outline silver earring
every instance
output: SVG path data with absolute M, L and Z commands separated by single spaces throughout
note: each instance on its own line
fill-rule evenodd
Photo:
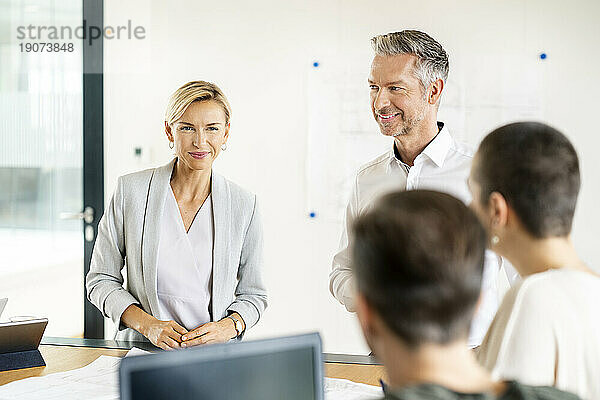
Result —
M 174 142 L 170 141 L 169 144 L 169 148 L 172 149 L 174 148 Z
M 493 235 L 491 239 L 491 243 L 492 245 L 496 245 L 500 242 L 500 238 L 496 235 Z
M 227 148 L 227 144 L 225 143 L 223 143 L 221 147 L 221 148 L 224 152 Z

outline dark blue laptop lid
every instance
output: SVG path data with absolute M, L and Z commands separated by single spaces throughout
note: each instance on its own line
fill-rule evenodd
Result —
M 122 400 L 185 399 L 221 400 L 228 399 L 263 400 L 277 399 L 298 400 L 323 400 L 323 364 L 321 340 L 318 333 L 255 341 L 220 344 L 172 351 L 163 351 L 156 354 L 126 358 L 122 360 L 120 368 L 120 394 Z

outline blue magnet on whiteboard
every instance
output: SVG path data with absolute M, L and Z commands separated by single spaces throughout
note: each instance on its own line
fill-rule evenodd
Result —
M 545 53 L 541 53 L 540 55 L 540 59 L 541 59 L 543 60 L 547 58 L 547 54 Z
M 319 66 L 319 62 L 315 61 L 314 63 L 313 61 L 313 67 L 315 67 L 315 68 Z
M 314 218 L 316 217 L 316 213 L 314 212 L 310 212 L 309 216 L 310 218 Z

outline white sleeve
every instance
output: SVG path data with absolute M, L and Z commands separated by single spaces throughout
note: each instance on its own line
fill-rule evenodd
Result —
M 498 284 L 499 270 L 499 257 L 492 251 L 486 250 L 485 255 L 484 266 L 481 285 L 481 293 L 479 303 L 472 320 L 468 340 L 469 347 L 475 347 L 480 345 L 495 315 L 501 300 L 498 294 L 499 290 Z
M 341 304 L 345 305 L 346 309 L 351 312 L 355 312 L 354 294 L 355 296 L 355 286 L 351 266 L 349 243 L 352 241 L 352 226 L 357 215 L 358 209 L 357 180 L 356 178 L 354 185 L 344 218 L 344 226 L 340 241 L 339 250 L 333 258 L 332 266 L 332 270 L 330 274 L 330 291 L 333 295 Z

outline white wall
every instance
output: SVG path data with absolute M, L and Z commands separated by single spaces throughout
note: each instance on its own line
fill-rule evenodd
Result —
M 424 30 L 440 41 L 449 53 L 451 64 L 449 89 L 459 93 L 460 107 L 442 109 L 447 119 L 456 122 L 455 135 L 475 145 L 486 132 L 501 123 L 515 119 L 517 110 L 502 109 L 499 105 L 523 98 L 536 108 L 535 115 L 567 133 L 580 153 L 583 175 L 583 186 L 573 235 L 578 248 L 592 266 L 600 265 L 592 252 L 600 237 L 600 212 L 595 205 L 600 195 L 596 179 L 600 163 L 595 151 L 600 144 L 594 116 L 599 107 L 597 70 L 599 61 L 600 3 L 592 0 L 571 2 L 536 0 L 446 2 L 442 1 L 282 1 L 267 0 L 214 2 L 186 0 L 174 1 L 105 1 L 105 24 L 117 25 L 129 20 L 146 28 L 147 38 L 140 41 L 105 41 L 105 135 L 106 189 L 108 199 L 120 174 L 168 162 L 170 154 L 162 129 L 164 110 L 169 94 L 186 81 L 201 79 L 218 83 L 234 107 L 229 147 L 216 163 L 217 171 L 259 195 L 266 234 L 266 264 L 264 270 L 271 303 L 259 325 L 247 337 L 261 337 L 316 330 L 322 332 L 327 352 L 366 352 L 356 321 L 328 293 L 328 275 L 342 225 L 306 217 L 306 182 L 305 177 L 307 118 L 306 72 L 314 60 L 329 60 L 363 69 L 365 82 L 371 55 L 369 39 L 376 34 L 409 28 Z M 133 156 L 136 145 L 144 148 L 141 161 Z M 381 140 L 376 125 L 371 122 L 373 139 Z M 549 55 L 543 63 L 537 56 L 543 51 Z M 488 106 L 478 107 L 480 98 Z

